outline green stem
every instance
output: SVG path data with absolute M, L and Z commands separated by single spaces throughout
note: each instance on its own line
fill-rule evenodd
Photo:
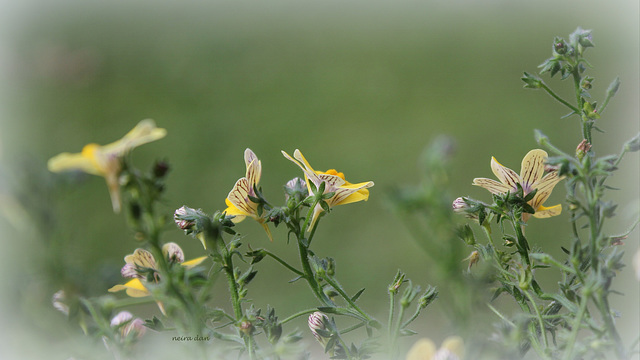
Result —
M 328 276 L 322 278 L 330 285 L 344 298 L 347 303 L 361 315 L 362 315 L 365 320 L 370 321 L 373 319 L 357 306 L 346 293 L 343 289 L 341 285 L 333 278 Z
M 268 251 L 263 249 L 264 253 L 271 257 L 285 267 L 294 273 L 300 276 L 304 276 L 305 274 L 301 271 L 298 270 L 280 258 L 276 255 Z
M 541 85 L 544 90 L 551 96 L 556 100 L 566 106 L 570 109 L 577 114 L 580 114 L 580 111 L 575 107 L 560 97 L 554 92 L 543 82 L 541 82 Z
M 578 313 L 574 319 L 574 323 L 572 325 L 572 330 L 568 341 L 566 350 L 564 354 L 563 360 L 570 360 L 573 358 L 573 354 L 574 348 L 578 333 L 584 317 L 586 311 L 588 300 L 588 296 L 584 293 L 581 299 L 580 306 Z
M 516 234 L 518 243 L 517 246 L 520 254 L 527 266 L 531 266 L 528 251 L 529 246 L 524 234 L 522 227 L 515 218 L 514 216 L 511 216 L 511 220 L 514 230 Z
M 549 346 L 546 335 L 546 330 L 543 319 L 536 303 L 535 300 L 528 290 L 524 290 L 526 291 L 523 291 L 531 303 L 533 308 L 534 308 L 539 325 L 545 351 L 549 348 Z
M 280 324 L 284 324 L 297 318 L 305 315 L 311 314 L 317 311 L 316 307 L 312 309 L 309 309 L 298 312 L 293 314 L 281 321 L 280 320 Z
M 597 306 L 601 313 L 607 329 L 609 334 L 614 341 L 616 346 L 615 349 L 618 359 L 627 359 L 627 357 L 622 340 L 617 330 L 611 314 L 610 307 L 606 296 L 606 292 L 602 291 L 603 292 L 599 292 L 600 298 L 597 302 Z
M 396 293 L 394 291 L 390 291 L 389 294 L 390 295 L 389 302 L 389 307 L 388 330 L 388 340 L 390 344 L 389 349 L 389 356 L 392 360 L 395 356 L 395 340 L 393 336 L 394 334 L 392 330 L 393 328 L 392 323 L 393 325 L 393 320 L 395 313 L 395 297 Z
M 232 259 L 231 258 L 232 256 L 225 251 L 225 255 L 224 257 L 225 263 L 223 264 L 223 268 L 227 277 L 230 294 L 232 302 L 232 306 L 234 311 L 234 315 L 237 322 L 243 317 L 242 308 L 240 302 L 239 294 L 236 280 L 235 279 Z

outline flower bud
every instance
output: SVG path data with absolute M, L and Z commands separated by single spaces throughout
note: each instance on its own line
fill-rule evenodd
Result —
M 173 242 L 170 242 L 163 245 L 162 250 L 163 255 L 170 261 L 168 262 L 177 263 L 182 263 L 184 260 L 184 255 L 182 250 L 179 245 Z
M 133 317 L 133 316 L 130 312 L 126 311 L 122 311 L 112 318 L 111 323 L 110 322 L 111 327 L 115 327 L 127 322 L 134 318 Z
M 631 139 L 630 140 L 626 142 L 624 146 L 626 151 L 633 152 L 639 151 L 640 149 L 640 133 L 639 133 Z
M 143 278 L 143 276 L 142 276 L 137 272 L 135 264 L 131 263 L 127 263 L 122 267 L 121 271 L 121 275 L 126 278 Z
M 457 197 L 452 204 L 453 211 L 456 213 L 463 213 L 464 211 L 465 210 L 470 208 L 470 207 L 462 197 Z
M 181 229 L 187 231 L 191 229 L 192 229 L 195 224 L 193 221 L 190 221 L 183 218 L 188 216 L 188 209 L 190 209 L 185 206 L 182 206 L 182 207 L 174 211 L 174 220 L 177 226 Z
M 123 338 L 126 338 L 131 335 L 134 338 L 139 338 L 144 335 L 146 331 L 146 327 L 144 325 L 144 321 L 139 318 L 134 319 L 132 314 L 127 311 L 122 311 L 113 318 L 110 323 L 111 327 L 120 327 L 120 333 Z
M 252 334 L 254 330 L 254 327 L 251 321 L 245 320 L 241 322 L 239 328 L 240 330 L 243 334 L 248 335 Z
M 557 54 L 562 55 L 566 54 L 567 50 L 567 44 L 563 41 L 565 40 L 560 39 L 560 41 L 555 42 L 554 45 L 554 50 Z
M 156 178 L 161 178 L 165 176 L 168 172 L 170 168 L 169 164 L 165 161 L 160 160 L 155 163 L 153 169 L 153 173 Z
M 64 302 L 68 299 L 66 299 L 66 294 L 64 290 L 58 290 L 52 297 L 52 304 L 55 309 L 63 313 L 68 316 L 69 314 L 69 306 Z
M 582 160 L 586 154 L 587 154 L 591 147 L 591 146 L 590 142 L 589 144 L 586 139 L 583 139 L 576 149 L 576 157 L 580 160 Z
M 323 346 L 326 345 L 328 339 L 327 334 L 327 325 L 326 325 L 329 321 L 328 317 L 322 312 L 316 311 L 309 316 L 308 321 L 308 325 L 313 335 Z
M 284 188 L 285 194 L 285 198 L 287 201 L 292 197 L 297 203 L 308 196 L 308 190 L 306 184 L 304 180 L 298 177 L 297 177 L 287 182 Z
M 421 308 L 425 308 L 435 300 L 437 299 L 438 295 L 438 293 L 437 288 L 430 285 L 429 284 L 425 292 L 419 299 L 419 307 Z

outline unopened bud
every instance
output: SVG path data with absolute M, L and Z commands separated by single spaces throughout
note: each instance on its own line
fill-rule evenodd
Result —
M 243 334 L 248 335 L 252 334 L 254 329 L 253 325 L 250 321 L 246 320 L 244 321 L 242 321 L 239 327 L 240 330 Z
M 308 190 L 306 184 L 304 180 L 298 177 L 297 177 L 287 182 L 284 188 L 285 192 L 285 199 L 288 201 L 292 196 L 296 201 L 300 201 L 308 196 Z
M 121 271 L 121 275 L 126 278 L 144 278 L 137 272 L 135 264 L 131 263 L 127 263 L 122 267 Z
M 566 44 L 563 43 L 563 42 L 559 42 L 555 44 L 554 45 L 554 49 L 556 52 L 557 53 L 561 55 L 565 54 L 567 50 L 566 48 Z
M 52 304 L 55 309 L 63 313 L 68 316 L 69 314 L 69 306 L 65 303 L 67 299 L 66 298 L 66 293 L 62 290 L 58 290 L 52 297 Z
M 470 207 L 462 197 L 457 197 L 452 204 L 453 211 L 456 213 L 463 213 L 464 211 L 465 210 L 470 208 Z
M 186 206 L 182 206 L 182 207 L 174 211 L 174 220 L 179 229 L 185 230 L 189 230 L 194 226 L 194 222 L 184 219 L 184 217 L 189 215 L 188 214 L 187 208 Z
M 308 321 L 308 325 L 313 335 L 317 341 L 324 345 L 325 345 L 327 341 L 326 336 L 327 329 L 327 325 L 326 325 L 329 321 L 328 317 L 322 312 L 316 311 L 309 316 Z
M 163 255 L 171 262 L 176 263 L 182 263 L 184 260 L 184 255 L 182 250 L 179 245 L 173 242 L 170 242 L 163 245 L 162 250 Z
M 125 338 L 131 335 L 136 338 L 143 336 L 146 331 L 143 320 L 139 318 L 134 319 L 132 314 L 127 311 L 122 311 L 113 318 L 110 323 L 111 327 L 120 327 L 120 333 L 123 338 Z
M 170 168 L 169 164 L 165 161 L 160 160 L 155 163 L 153 169 L 153 173 L 156 178 L 161 178 L 165 176 L 168 172 Z
M 586 154 L 587 154 L 590 149 L 592 145 L 585 139 L 583 139 L 576 149 L 576 157 L 580 160 L 582 160 Z

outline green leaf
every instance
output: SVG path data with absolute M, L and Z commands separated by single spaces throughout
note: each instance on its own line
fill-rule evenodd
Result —
M 357 300 L 363 292 L 364 292 L 365 288 L 363 288 L 357 292 L 351 299 L 352 302 L 356 302 Z

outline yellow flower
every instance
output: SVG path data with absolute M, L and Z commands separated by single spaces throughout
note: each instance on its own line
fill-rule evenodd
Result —
M 246 166 L 246 173 L 245 177 L 239 179 L 235 184 L 225 200 L 227 207 L 225 210 L 226 214 L 235 216 L 232 220 L 235 223 L 241 222 L 244 218 L 248 216 L 254 219 L 263 226 L 270 240 L 272 241 L 272 236 L 268 226 L 265 222 L 265 219 L 258 215 L 258 204 L 254 203 L 248 196 L 257 197 L 254 189 L 260 181 L 261 173 L 261 162 L 257 157 L 253 151 L 247 148 L 244 153 L 244 158 Z
M 503 194 L 509 192 L 516 192 L 518 183 L 522 188 L 525 196 L 532 191 L 537 189 L 535 196 L 528 202 L 536 212 L 532 216 L 539 218 L 545 218 L 555 216 L 560 214 L 563 206 L 559 204 L 551 207 L 546 207 L 541 205 L 547 200 L 556 184 L 565 177 L 559 177 L 557 171 L 552 171 L 545 175 L 544 164 L 548 156 L 545 150 L 535 149 L 528 152 L 522 161 L 520 176 L 514 171 L 502 165 L 493 156 L 491 162 L 491 167 L 493 172 L 500 182 L 491 179 L 483 178 L 474 178 L 473 185 L 481 186 L 494 194 Z M 525 213 L 522 220 L 527 221 L 531 214 Z
M 287 152 L 282 151 L 283 155 L 302 169 L 304 173 L 309 193 L 313 192 L 308 182 L 310 181 L 318 188 L 322 182 L 326 183 L 324 193 L 335 193 L 332 197 L 326 200 L 326 202 L 330 208 L 338 205 L 342 205 L 360 201 L 367 201 L 370 193 L 367 189 L 375 185 L 372 181 L 354 184 L 347 182 L 343 173 L 338 172 L 334 169 L 327 170 L 326 172 L 316 171 L 309 164 L 300 151 L 296 148 L 293 159 Z M 323 211 L 322 207 L 318 204 L 314 209 L 312 220 L 308 230 L 311 231 L 318 218 Z
M 424 338 L 419 340 L 415 343 L 407 354 L 406 360 L 438 360 L 442 359 L 451 360 L 459 360 L 463 358 L 464 354 L 464 346 L 463 341 L 460 337 L 452 336 L 444 340 L 440 349 L 437 349 L 434 343 L 430 339 Z
M 150 296 L 151 294 L 145 285 L 148 277 L 140 273 L 143 271 L 154 271 L 154 281 L 157 282 L 159 280 L 157 272 L 158 269 L 156 261 L 152 254 L 148 251 L 144 249 L 138 248 L 131 254 L 124 257 L 125 264 L 121 271 L 122 277 L 134 278 L 124 284 L 115 285 L 107 291 L 112 292 L 116 292 L 125 290 L 127 295 L 131 297 L 141 297 Z M 177 260 L 183 266 L 189 269 L 198 265 L 205 260 L 207 256 L 200 257 L 186 262 L 180 262 L 180 258 L 172 255 L 178 251 L 182 255 L 182 251 L 176 243 L 168 243 L 163 246 L 163 252 L 171 259 Z
M 146 119 L 139 123 L 121 139 L 110 144 L 102 146 L 92 143 L 85 146 L 80 153 L 62 153 L 51 158 L 48 162 L 48 169 L 53 172 L 60 172 L 70 170 L 79 170 L 87 173 L 104 177 L 107 183 L 111 198 L 114 212 L 118 213 L 121 207 L 118 176 L 119 177 L 121 170 L 121 158 L 134 148 L 146 143 L 160 139 L 166 136 L 166 130 L 161 128 L 157 128 L 154 121 L 150 119 Z

